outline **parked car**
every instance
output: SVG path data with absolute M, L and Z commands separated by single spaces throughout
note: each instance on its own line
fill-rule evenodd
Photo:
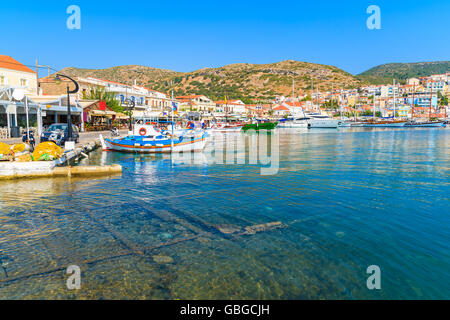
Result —
M 40 138 L 40 142 L 51 141 L 55 142 L 58 146 L 63 146 L 66 141 L 68 134 L 68 125 L 64 123 L 56 123 L 58 124 L 53 124 L 48 127 L 42 134 Z M 72 124 L 72 138 L 77 144 L 79 141 L 79 132 L 76 126 Z

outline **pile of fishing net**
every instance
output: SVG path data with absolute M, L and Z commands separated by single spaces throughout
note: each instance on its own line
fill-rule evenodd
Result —
M 63 149 L 58 146 L 53 142 L 48 141 L 50 142 L 45 142 L 41 143 L 37 146 L 36 147 L 31 157 L 32 157 L 33 161 L 50 161 L 55 160 L 61 158 L 64 153 Z
M 0 142 L 0 161 L 18 161 L 22 162 L 31 161 L 30 148 L 31 147 L 27 144 L 15 144 L 11 146 L 5 143 Z

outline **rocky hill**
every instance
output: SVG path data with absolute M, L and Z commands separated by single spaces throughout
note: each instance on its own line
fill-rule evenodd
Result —
M 163 92 L 168 92 L 173 89 L 176 95 L 195 94 L 204 94 L 215 100 L 223 99 L 226 94 L 231 99 L 241 99 L 246 102 L 255 102 L 273 98 L 277 95 L 292 96 L 292 79 L 295 79 L 296 87 L 296 94 L 309 94 L 313 85 L 314 89 L 325 90 L 341 87 L 350 88 L 360 86 L 360 80 L 337 67 L 289 60 L 283 62 L 268 64 L 233 64 L 218 68 L 206 68 L 191 72 L 184 73 L 141 66 L 122 66 L 106 69 L 89 69 L 67 68 L 60 71 L 68 75 L 81 76 L 91 76 L 132 85 L 135 78 L 138 84 Z
M 142 66 L 136 65 L 127 65 L 125 66 L 120 66 L 104 69 L 84 69 L 71 67 L 65 68 L 59 71 L 61 73 L 70 76 L 93 77 L 122 83 L 130 85 L 134 84 L 134 80 L 137 79 L 137 84 L 144 85 L 155 82 L 163 82 L 178 75 L 184 74 L 173 71 Z
M 437 62 L 404 63 L 393 63 L 381 65 L 362 73 L 357 76 L 359 80 L 373 84 L 381 84 L 392 83 L 393 79 L 404 81 L 409 78 L 416 77 L 429 76 L 435 74 L 440 74 L 450 72 L 450 61 L 439 61 Z

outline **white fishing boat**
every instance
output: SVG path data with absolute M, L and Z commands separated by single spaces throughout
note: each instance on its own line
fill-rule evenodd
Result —
M 174 131 L 174 134 L 168 131 L 163 130 L 159 131 L 150 125 L 135 125 L 135 127 L 132 135 L 129 135 L 123 138 L 111 139 L 104 139 L 101 135 L 100 138 L 103 150 L 110 150 L 123 152 L 140 153 L 165 153 L 202 151 L 206 146 L 208 135 L 205 130 L 194 130 L 190 129 Z

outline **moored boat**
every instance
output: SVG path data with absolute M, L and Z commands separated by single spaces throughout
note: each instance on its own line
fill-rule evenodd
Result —
M 244 124 L 238 123 L 214 123 L 209 130 L 213 132 L 236 132 L 241 131 L 244 126 Z
M 446 127 L 446 123 L 443 121 L 431 121 L 429 122 L 410 122 L 406 124 L 406 127 L 420 128 L 423 127 Z
M 278 124 L 277 122 L 264 122 L 262 123 L 248 124 L 243 127 L 242 129 L 243 131 L 254 130 L 272 130 L 276 128 Z
M 380 121 L 376 122 L 368 122 L 363 125 L 363 127 L 381 127 L 394 128 L 398 128 L 405 127 L 407 123 L 406 121 Z
M 315 128 L 336 129 L 337 129 L 342 122 L 343 121 L 339 120 L 333 119 L 325 115 L 315 114 L 309 114 L 305 119 L 308 123 L 308 128 L 312 129 Z
M 157 131 L 153 126 L 145 125 L 136 125 L 133 134 L 123 138 L 111 139 L 104 139 L 101 135 L 100 138 L 103 149 L 123 152 L 140 153 L 166 153 L 179 152 L 202 151 L 206 146 L 208 135 L 205 130 L 177 130 L 177 132 L 172 135 L 169 131 Z
M 277 127 L 278 128 L 308 128 L 308 124 L 307 122 L 302 120 L 303 119 L 298 119 L 293 120 L 290 120 L 280 121 Z

